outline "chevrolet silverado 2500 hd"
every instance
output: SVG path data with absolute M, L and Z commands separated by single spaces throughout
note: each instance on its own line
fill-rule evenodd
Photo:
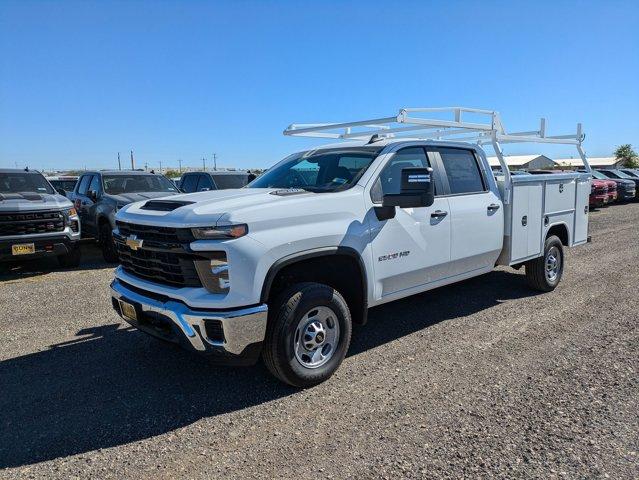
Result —
M 501 151 L 501 143 L 518 142 L 561 143 L 577 146 L 587 171 L 591 170 L 581 146 L 581 125 L 573 136 L 546 136 L 543 119 L 539 132 L 507 133 L 497 112 L 453 107 L 454 120 L 424 119 L 424 113 L 448 111 L 437 109 L 404 109 L 396 116 L 341 124 L 291 125 L 284 134 L 334 138 L 345 142 L 302 151 L 287 157 L 243 189 L 201 192 L 128 204 L 117 213 L 114 237 L 121 261 L 111 286 L 113 308 L 128 322 L 143 331 L 202 353 L 209 353 L 228 363 L 254 363 L 261 354 L 270 371 L 284 382 L 304 388 L 327 379 L 341 364 L 350 343 L 352 323 L 365 324 L 368 308 L 492 271 L 495 265 L 525 266 L 527 280 L 533 289 L 549 292 L 557 286 L 564 270 L 564 248 L 587 243 L 590 173 L 510 176 Z M 498 180 L 493 176 L 481 144 L 493 146 L 505 172 Z M 467 113 L 489 116 L 486 123 L 465 122 L 460 117 Z M 440 139 L 461 134 L 473 134 L 473 143 Z M 416 138 L 393 136 L 400 132 L 411 132 Z
M 80 262 L 80 225 L 79 218 L 71 202 L 63 196 L 58 194 L 42 174 L 36 171 L 13 169 L 0 169 L 0 261 L 12 261 L 49 256 L 55 256 L 62 267 L 71 267 L 78 266 Z

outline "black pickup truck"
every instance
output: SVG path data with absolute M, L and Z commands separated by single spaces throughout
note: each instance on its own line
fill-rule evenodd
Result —
M 178 189 L 172 182 L 162 175 L 143 171 L 92 171 L 82 174 L 78 180 L 74 191 L 68 194 L 68 198 L 73 202 L 82 223 L 82 236 L 95 238 L 100 243 L 104 258 L 108 262 L 118 262 L 118 257 L 113 240 L 112 232 L 115 227 L 115 213 L 124 206 L 130 203 L 147 199 L 170 196 L 180 193 Z

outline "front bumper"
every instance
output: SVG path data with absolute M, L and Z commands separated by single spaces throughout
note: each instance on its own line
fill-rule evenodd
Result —
M 31 236 L 27 235 L 18 237 L 0 238 L 0 262 L 5 261 L 15 261 L 26 260 L 50 256 L 61 256 L 69 253 L 74 249 L 79 247 L 79 233 L 72 236 L 65 235 L 63 231 L 58 234 L 46 236 Z M 12 255 L 12 246 L 19 244 L 29 244 L 34 243 L 35 252 L 30 254 L 22 255 Z
M 216 311 L 212 309 L 192 309 L 180 301 L 139 289 L 116 278 L 111 284 L 112 304 L 117 313 L 128 323 L 146 333 L 170 342 L 177 343 L 187 349 L 198 353 L 210 355 L 221 364 L 253 364 L 258 360 L 265 335 L 268 314 L 266 304 L 231 310 Z M 137 319 L 134 320 L 123 315 L 121 301 L 134 305 Z
M 599 194 L 599 193 L 595 194 L 591 194 L 589 198 L 589 202 L 590 206 L 599 207 L 601 207 L 605 205 L 609 202 L 609 198 L 608 194 L 604 193 Z

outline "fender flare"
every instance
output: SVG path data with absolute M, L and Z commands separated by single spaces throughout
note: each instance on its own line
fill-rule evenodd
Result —
M 269 269 L 262 286 L 260 298 L 261 303 L 267 303 L 273 282 L 281 270 L 288 266 L 308 259 L 332 255 L 347 256 L 355 259 L 360 271 L 362 284 L 362 298 L 363 310 L 361 313 L 361 323 L 365 324 L 367 319 L 368 301 L 368 279 L 365 265 L 360 253 L 352 247 L 340 246 L 335 247 L 324 247 L 307 250 L 295 253 L 284 257 L 274 262 Z

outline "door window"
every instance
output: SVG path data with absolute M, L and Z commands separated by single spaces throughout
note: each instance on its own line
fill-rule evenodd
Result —
M 203 175 L 199 175 L 199 180 L 198 182 L 197 191 L 206 191 L 212 190 L 216 189 L 209 175 L 207 174 L 201 174 Z
M 185 175 L 182 181 L 181 188 L 184 192 L 189 193 L 196 191 L 197 184 L 198 180 L 198 175 L 194 175 L 192 174 L 190 175 Z
M 100 179 L 99 175 L 93 175 L 93 176 L 89 185 L 88 191 L 93 191 L 99 194 L 100 190 Z
M 375 203 L 381 203 L 383 195 L 388 194 L 399 194 L 401 187 L 401 172 L 403 168 L 418 167 L 431 167 L 423 147 L 410 147 L 397 151 L 385 166 L 375 183 L 371 189 L 371 200 Z
M 92 175 L 85 175 L 81 178 L 78 189 L 78 194 L 82 195 L 86 195 L 87 193 L 89 184 L 92 177 Z
M 461 194 L 482 192 L 486 190 L 484 181 L 475 156 L 472 151 L 452 148 L 443 148 L 439 150 L 448 181 L 451 194 Z

